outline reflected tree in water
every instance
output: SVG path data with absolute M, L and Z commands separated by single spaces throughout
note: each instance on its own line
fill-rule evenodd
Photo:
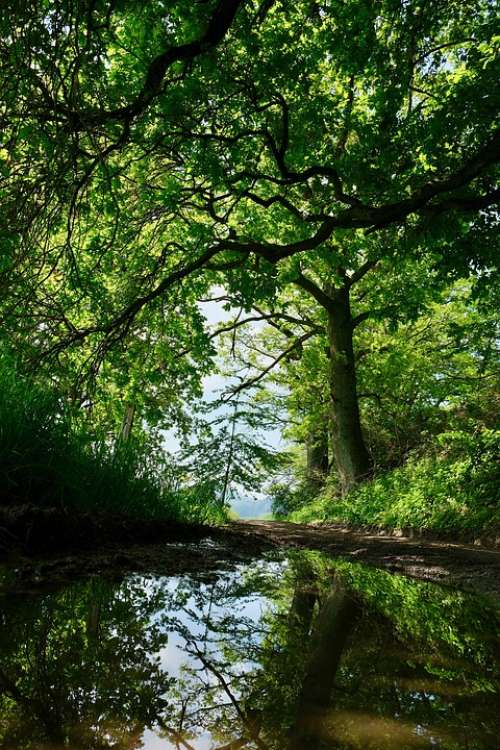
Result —
M 331 561 L 315 553 L 296 553 L 283 562 L 261 561 L 207 579 L 129 577 L 118 583 L 95 578 L 54 593 L 25 597 L 5 597 L 0 620 L 0 748 L 81 747 L 129 749 L 145 747 L 144 730 L 152 730 L 168 748 L 198 750 L 200 738 L 210 739 L 212 750 L 328 750 L 347 748 L 431 748 L 491 750 L 498 731 L 499 614 L 493 603 L 346 563 Z

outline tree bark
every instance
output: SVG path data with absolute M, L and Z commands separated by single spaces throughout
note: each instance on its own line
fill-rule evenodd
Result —
M 342 287 L 331 292 L 331 303 L 327 311 L 328 317 L 329 377 L 331 426 L 333 456 L 340 483 L 342 494 L 346 494 L 353 485 L 370 476 L 371 462 L 363 437 L 361 425 L 357 392 L 355 363 L 353 345 L 353 331 L 354 327 L 351 313 L 348 287 Z
M 124 442 L 128 442 L 131 434 L 135 415 L 136 408 L 133 403 L 127 403 L 119 434 L 118 441 Z
M 306 459 L 307 463 L 306 472 L 308 482 L 314 487 L 319 488 L 324 482 L 328 473 L 329 466 L 328 451 L 328 431 L 326 425 L 322 425 L 320 428 L 313 431 L 308 435 L 306 442 Z

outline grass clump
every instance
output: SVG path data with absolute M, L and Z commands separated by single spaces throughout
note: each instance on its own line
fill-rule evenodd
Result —
M 116 514 L 143 520 L 154 519 L 199 522 L 217 522 L 224 513 L 210 499 L 201 500 L 194 490 L 173 490 L 161 448 L 144 436 L 124 442 L 111 441 L 106 435 L 98 433 L 81 414 L 68 408 L 55 390 L 39 387 L 9 368 L 1 368 L 0 374 L 0 506 L 13 507 L 27 504 L 38 507 L 60 508 L 68 512 Z
M 444 433 L 437 437 L 437 445 L 431 454 L 422 456 L 415 454 L 402 466 L 380 475 L 354 489 L 344 498 L 336 496 L 332 487 L 327 485 L 318 497 L 289 513 L 290 520 L 301 522 L 325 521 L 403 529 L 410 528 L 447 534 L 497 534 L 500 530 L 500 431 L 483 429 L 474 433 L 462 431 Z

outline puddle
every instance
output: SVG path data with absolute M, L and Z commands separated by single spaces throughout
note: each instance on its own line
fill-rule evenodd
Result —
M 10 580 L 9 593 L 0 597 L 0 749 L 11 750 L 79 748 L 169 750 L 320 750 L 445 748 L 451 750 L 493 750 L 500 747 L 500 615 L 497 602 L 309 552 L 295 552 L 237 564 L 206 576 L 126 574 L 120 579 L 95 574 L 52 590 L 17 594 Z

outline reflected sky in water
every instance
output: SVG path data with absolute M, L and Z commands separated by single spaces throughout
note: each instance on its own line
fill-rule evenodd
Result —
M 442 748 L 446 750 L 492 750 L 500 745 L 500 615 L 495 602 L 312 553 L 297 552 L 278 559 L 267 558 L 215 573 L 180 577 L 127 575 L 110 581 L 104 574 L 69 584 L 52 593 L 18 594 L 11 591 L 0 598 L 0 749 L 25 749 L 100 748 L 163 750 L 297 750 Z

